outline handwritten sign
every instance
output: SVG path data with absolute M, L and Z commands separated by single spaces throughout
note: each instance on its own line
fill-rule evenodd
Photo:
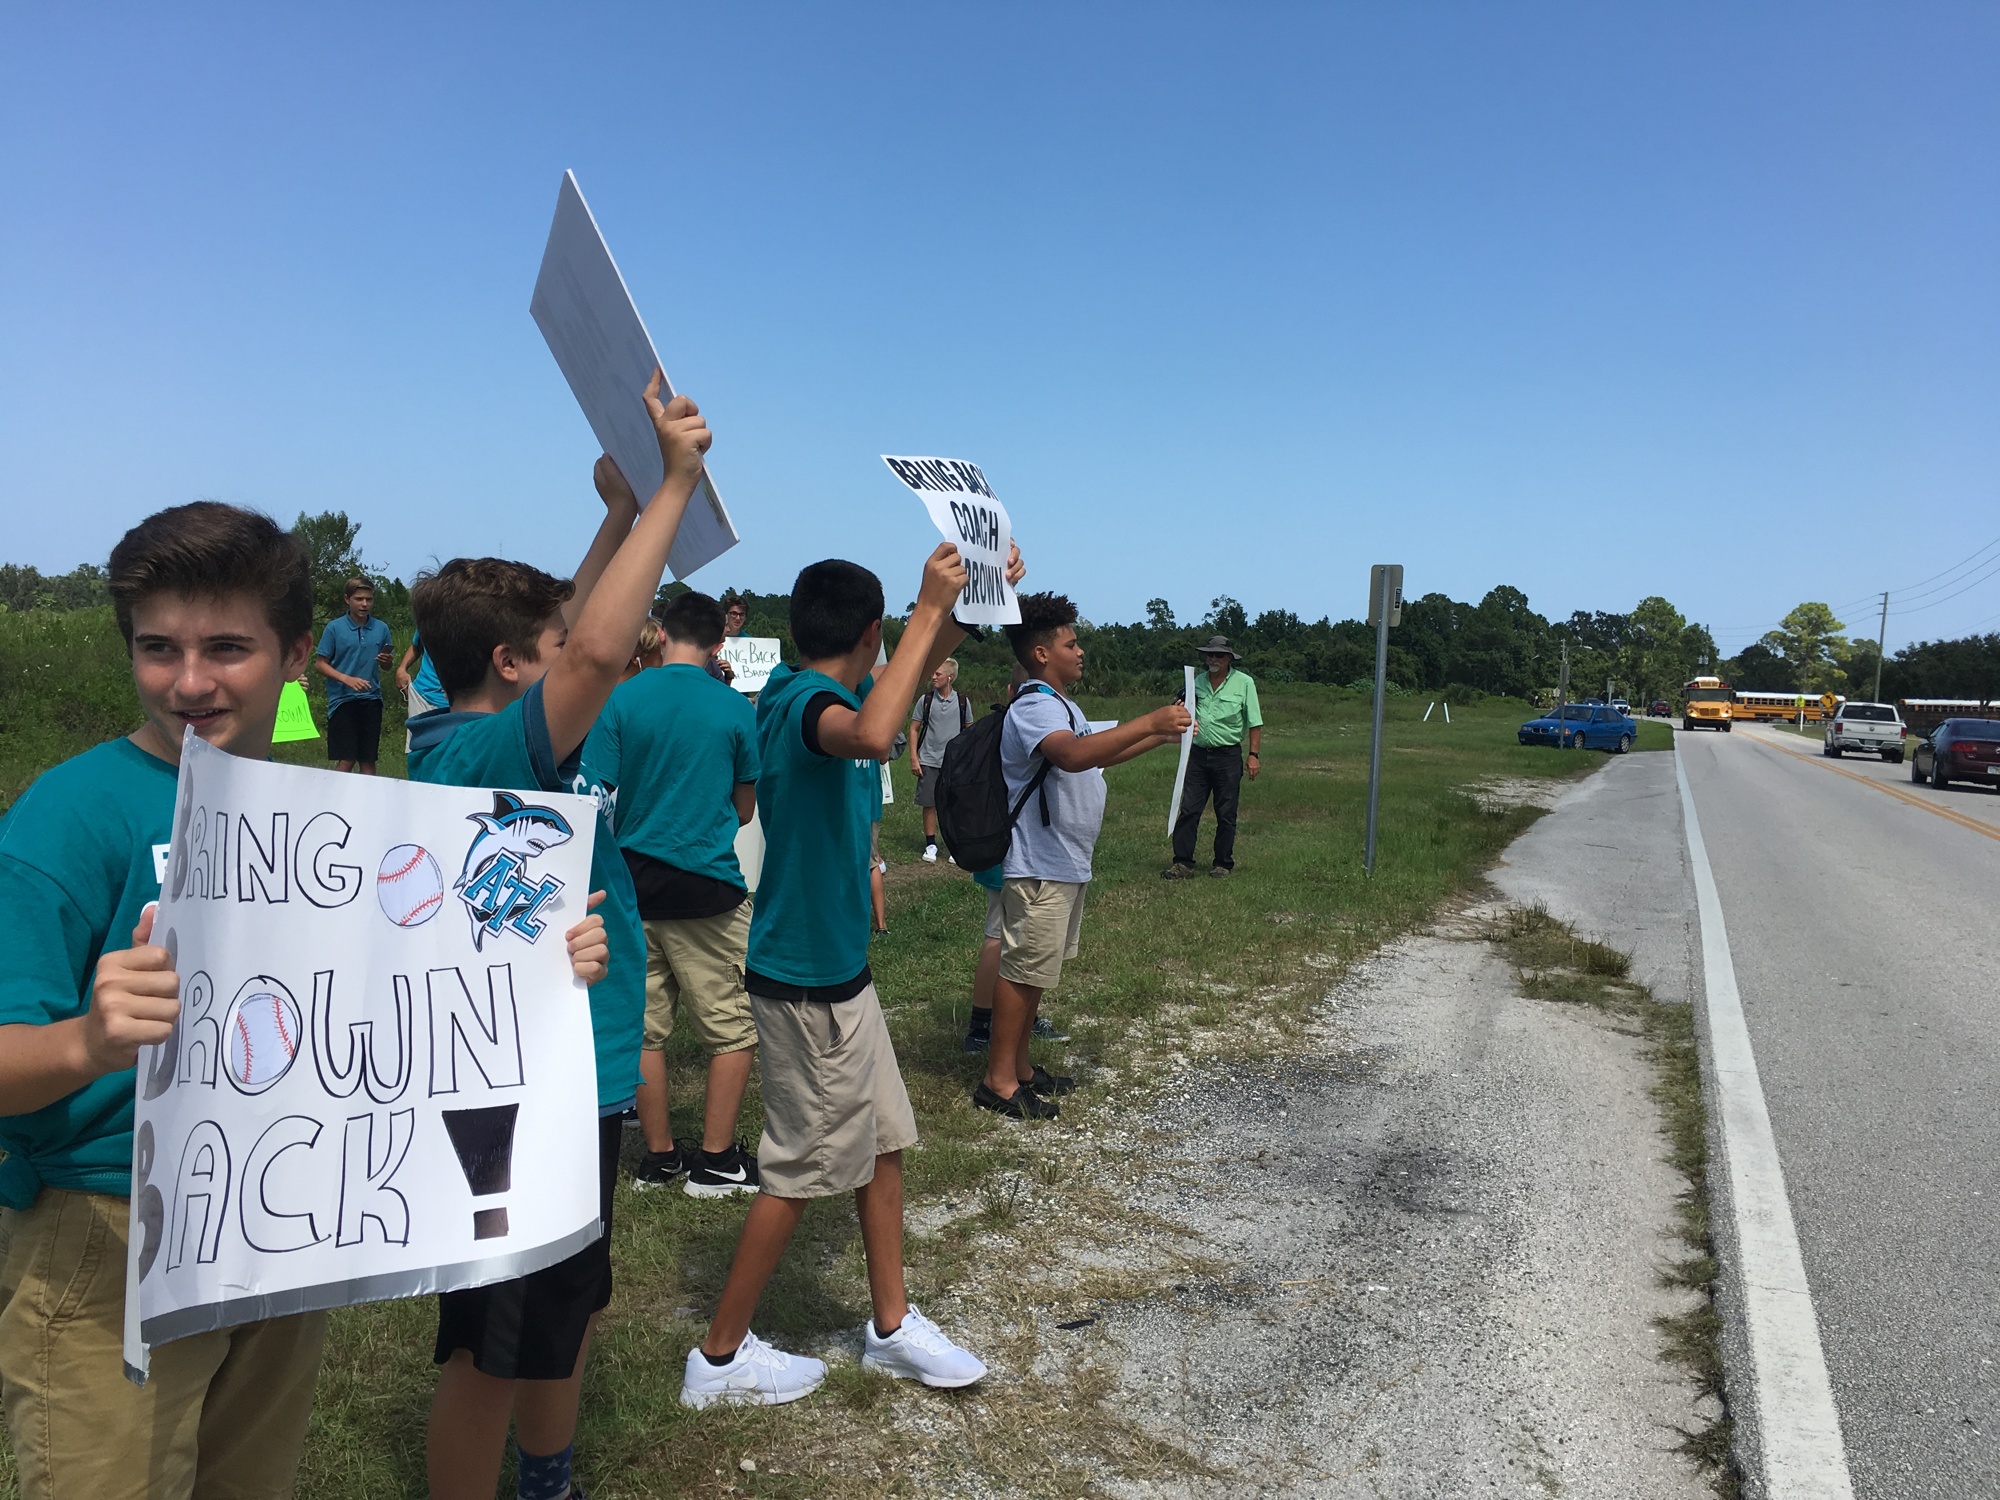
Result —
M 968 570 L 968 581 L 955 612 L 961 623 L 977 625 L 1015 624 L 1020 620 L 1018 599 L 1004 576 L 1013 536 L 1010 518 L 977 465 L 960 459 L 882 456 L 894 475 L 920 498 L 944 539 L 957 545 Z
M 776 638 L 757 638 L 740 636 L 724 638 L 719 659 L 729 664 L 734 674 L 730 684 L 740 692 L 752 695 L 759 692 L 767 685 L 770 674 L 780 662 L 780 641 Z
M 565 172 L 529 310 L 602 449 L 614 459 L 644 507 L 665 476 L 657 439 L 641 396 L 655 368 L 664 366 L 572 173 Z M 682 580 L 735 545 L 740 538 L 706 471 L 691 498 L 670 553 L 669 564 L 675 577 Z M 662 400 L 674 395 L 670 381 L 663 390 Z
M 320 733 L 313 718 L 306 690 L 297 681 L 287 681 L 281 691 L 273 737 L 273 743 L 286 743 L 320 738 Z
M 599 1235 L 595 1066 L 587 989 L 572 975 L 564 934 L 586 911 L 595 813 L 585 797 L 416 785 L 233 757 L 189 734 L 183 746 L 172 839 L 152 940 L 174 953 L 183 1006 L 173 1036 L 139 1054 L 127 1286 L 126 1365 L 143 1376 L 146 1346 L 270 1316 L 480 1285 L 557 1263 Z

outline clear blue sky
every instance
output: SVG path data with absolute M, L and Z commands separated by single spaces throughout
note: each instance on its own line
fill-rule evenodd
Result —
M 1665 594 L 1736 647 L 1804 597 L 1841 604 L 1945 570 L 2000 533 L 2000 14 L 1988 4 L 1631 7 L 1596 4 L 687 6 L 8 7 L 0 19 L 0 558 L 55 569 L 102 557 L 123 527 L 153 508 L 199 496 L 357 516 L 368 556 L 405 577 L 433 557 L 492 550 L 567 571 L 594 525 L 591 439 L 526 310 L 561 170 L 576 170 L 674 376 L 711 415 L 714 471 L 745 541 L 694 581 L 783 590 L 802 562 L 842 554 L 876 567 L 898 606 L 913 593 L 926 522 L 875 455 L 932 452 L 979 461 L 1012 511 L 1037 584 L 1069 590 L 1092 619 L 1135 619 L 1154 594 L 1196 618 L 1216 593 L 1309 616 L 1359 614 L 1369 562 L 1402 560 L 1410 588 L 1470 599 L 1510 582 L 1552 616 Z M 2000 627 L 1999 576 L 1890 623 L 1891 642 Z

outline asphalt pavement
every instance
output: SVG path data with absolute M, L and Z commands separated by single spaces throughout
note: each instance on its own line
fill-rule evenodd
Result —
M 1908 767 L 1858 757 L 1822 758 L 1816 741 L 1764 726 L 1677 736 L 1728 926 L 1738 986 L 1782 1164 L 1858 1498 L 2000 1496 L 2000 1110 L 2000 952 L 1994 940 L 2000 881 L 2000 789 L 1912 786 Z

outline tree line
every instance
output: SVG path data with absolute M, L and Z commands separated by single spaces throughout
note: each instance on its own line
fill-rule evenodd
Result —
M 1578 611 L 1558 620 L 1536 612 L 1522 591 L 1503 584 L 1472 604 L 1435 592 L 1407 602 L 1390 638 L 1387 675 L 1393 690 L 1471 701 L 1485 694 L 1537 699 L 1557 689 L 1567 659 L 1570 696 L 1622 695 L 1635 703 L 1675 699 L 1686 680 L 1710 672 L 1745 690 L 1835 692 L 1864 699 L 1873 691 L 1877 652 L 1873 640 L 1853 640 L 1825 603 L 1802 602 L 1771 632 L 1730 658 L 1720 657 L 1708 627 L 1690 621 L 1664 597 L 1649 595 L 1625 613 Z M 1376 632 L 1360 619 L 1307 619 L 1279 608 L 1253 614 L 1227 595 L 1216 597 L 1199 620 L 1181 623 L 1165 599 L 1151 599 L 1141 622 L 1082 624 L 1087 692 L 1167 691 L 1209 635 L 1224 634 L 1245 656 L 1244 666 L 1262 681 L 1316 683 L 1364 690 L 1372 684 Z M 1880 664 L 1883 697 L 2000 697 L 2000 634 L 1913 643 Z M 410 626 L 407 585 L 366 561 L 359 548 L 360 525 L 339 511 L 299 516 L 293 527 L 312 555 L 318 623 L 344 612 L 343 585 L 350 576 L 366 576 L 377 585 L 376 613 L 405 638 Z M 88 563 L 60 576 L 0 563 L 0 611 L 82 609 L 108 604 L 104 568 Z M 787 659 L 794 659 L 785 594 L 722 589 L 747 606 L 747 634 L 779 638 Z M 996 630 L 958 651 L 968 683 L 982 689 L 1004 682 L 1012 660 L 1002 634 Z M 661 604 L 688 586 L 670 582 L 660 592 Z

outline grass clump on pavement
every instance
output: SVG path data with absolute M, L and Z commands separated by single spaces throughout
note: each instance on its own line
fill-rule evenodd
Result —
M 1647 1042 L 1657 1077 L 1650 1094 L 1661 1107 L 1668 1162 L 1685 1180 L 1677 1206 L 1679 1233 L 1687 1254 L 1661 1271 L 1664 1285 L 1698 1294 L 1701 1300 L 1691 1310 L 1655 1320 L 1663 1339 L 1662 1356 L 1690 1372 L 1704 1396 L 1724 1401 L 1720 1319 L 1713 1304 L 1718 1269 L 1710 1237 L 1706 1121 L 1693 1007 L 1657 1002 L 1646 987 L 1630 977 L 1630 958 L 1614 949 L 1582 937 L 1540 906 L 1511 908 L 1494 924 L 1493 937 L 1509 960 L 1524 994 L 1536 999 L 1593 1005 L 1631 1020 Z M 1681 1451 L 1701 1465 L 1721 1495 L 1733 1498 L 1739 1486 L 1731 1460 L 1732 1425 L 1725 1411 L 1718 1420 L 1682 1434 Z

